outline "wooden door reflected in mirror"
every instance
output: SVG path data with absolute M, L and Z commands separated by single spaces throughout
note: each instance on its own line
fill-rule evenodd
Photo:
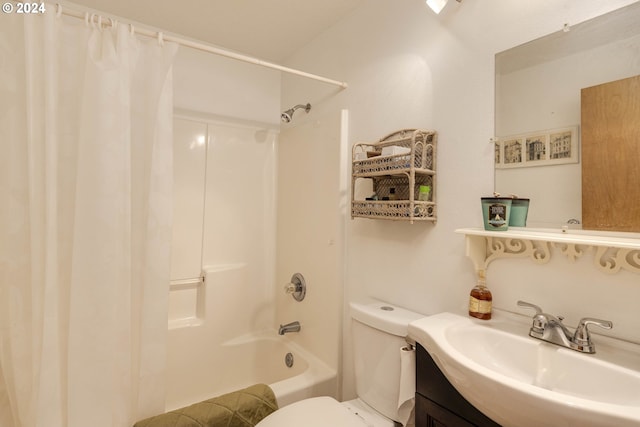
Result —
M 581 89 L 582 193 L 582 213 L 584 228 L 597 230 L 640 231 L 640 75 L 587 88 Z

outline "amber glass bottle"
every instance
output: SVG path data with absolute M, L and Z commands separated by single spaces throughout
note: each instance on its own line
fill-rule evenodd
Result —
M 485 320 L 491 319 L 492 303 L 492 294 L 486 286 L 485 271 L 480 269 L 478 272 L 478 281 L 475 287 L 471 290 L 469 302 L 469 314 L 470 316 Z

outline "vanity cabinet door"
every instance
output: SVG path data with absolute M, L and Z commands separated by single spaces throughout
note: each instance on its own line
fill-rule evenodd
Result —
M 416 427 L 475 427 L 475 425 L 468 422 L 450 411 L 426 398 L 418 394 L 416 395 L 415 418 L 415 423 Z
M 417 344 L 416 357 L 416 427 L 501 427 L 477 409 L 466 400 L 445 377 L 429 354 L 421 345 Z

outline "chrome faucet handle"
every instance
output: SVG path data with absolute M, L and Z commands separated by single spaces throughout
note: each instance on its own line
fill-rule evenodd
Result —
M 536 313 L 533 318 L 533 323 L 529 334 L 536 337 L 540 337 L 544 333 L 544 329 L 548 321 L 547 315 L 545 315 L 540 307 L 534 304 L 520 300 L 516 302 L 518 306 L 526 308 L 534 309 Z
M 291 294 L 296 301 L 302 301 L 306 294 L 306 283 L 304 278 L 301 273 L 296 273 L 291 277 L 291 281 L 284 286 L 284 290 L 286 294 Z
M 299 288 L 300 286 L 290 282 L 291 283 L 287 283 L 284 287 L 284 290 L 286 294 L 292 294 L 296 292 Z
M 536 314 L 541 314 L 543 313 L 542 309 L 538 306 L 534 304 L 520 300 L 518 302 L 517 300 L 517 305 L 522 307 L 534 309 L 536 312 Z
M 582 318 L 579 322 L 574 334 L 573 340 L 574 344 L 583 347 L 590 351 L 586 351 L 591 353 L 595 352 L 594 346 L 592 344 L 588 327 L 590 325 L 595 325 L 605 329 L 610 329 L 613 327 L 613 323 L 610 321 L 592 318 Z

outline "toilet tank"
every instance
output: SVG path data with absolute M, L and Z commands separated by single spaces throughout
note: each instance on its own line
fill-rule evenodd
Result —
M 405 337 L 408 333 L 408 324 L 413 321 L 425 316 L 381 301 L 365 303 L 350 303 L 351 325 L 357 394 L 360 399 L 379 412 L 392 420 L 398 421 L 398 402 L 400 387 L 400 349 L 406 345 Z

